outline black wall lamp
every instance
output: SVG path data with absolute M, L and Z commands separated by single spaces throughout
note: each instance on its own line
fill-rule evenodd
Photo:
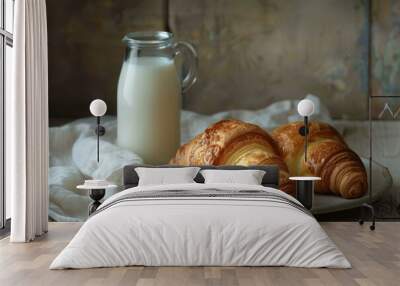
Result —
M 97 162 L 99 162 L 99 137 L 104 135 L 105 133 L 105 127 L 101 125 L 100 126 L 101 121 L 101 117 L 105 114 L 107 110 L 107 106 L 105 102 L 100 99 L 96 99 L 91 102 L 90 107 L 90 111 L 92 115 L 96 117 L 97 121 L 97 126 L 95 130 L 95 132 L 97 136 Z

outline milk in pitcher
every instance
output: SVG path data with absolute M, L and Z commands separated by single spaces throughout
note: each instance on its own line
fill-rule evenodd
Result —
M 165 164 L 174 156 L 180 144 L 180 117 L 182 92 L 186 91 L 196 80 L 197 58 L 195 50 L 190 44 L 183 42 L 175 42 L 172 33 L 164 32 L 134 32 L 126 35 L 122 41 L 127 45 L 125 56 L 118 83 L 117 123 L 118 127 L 117 143 L 120 147 L 125 148 L 137 154 L 148 164 Z M 183 75 L 183 80 L 177 75 L 176 60 L 179 56 L 187 63 L 186 75 Z
M 173 60 L 165 57 L 141 57 L 124 64 L 119 80 L 118 91 L 118 144 L 122 147 L 126 148 L 138 154 L 146 163 L 153 164 L 160 164 L 167 163 L 175 153 L 180 143 L 180 121 L 181 99 L 181 88 L 174 62 Z

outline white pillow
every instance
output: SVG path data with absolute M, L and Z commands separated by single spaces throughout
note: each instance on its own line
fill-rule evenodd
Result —
M 137 167 L 135 170 L 139 177 L 138 186 L 153 185 L 176 184 L 195 183 L 194 179 L 201 168 L 197 167 L 167 168 L 156 168 Z
M 210 169 L 208 170 L 203 170 L 200 172 L 204 178 L 205 184 L 214 183 L 246 184 L 251 185 L 261 185 L 264 176 L 266 172 L 261 170 L 224 170 Z

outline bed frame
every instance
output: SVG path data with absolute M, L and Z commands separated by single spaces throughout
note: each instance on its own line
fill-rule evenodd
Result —
M 246 170 L 251 169 L 262 170 L 266 172 L 264 176 L 262 181 L 262 185 L 268 187 L 278 188 L 279 184 L 279 170 L 278 166 L 273 165 L 255 166 L 230 166 L 227 165 L 223 166 L 199 166 L 202 170 L 207 169 L 235 170 Z M 123 172 L 123 188 L 125 189 L 137 186 L 139 179 L 138 175 L 135 170 L 136 167 L 146 167 L 150 168 L 153 167 L 176 168 L 183 167 L 181 166 L 169 165 L 155 166 L 139 164 L 137 165 L 128 165 L 124 167 Z M 204 179 L 200 173 L 193 179 L 198 183 L 203 183 Z
M 267 187 L 278 188 L 279 186 L 279 170 L 278 166 L 270 165 L 263 166 L 199 166 L 201 170 L 208 169 L 235 170 L 246 170 L 251 169 L 262 170 L 266 172 L 264 176 L 262 181 L 262 185 Z M 184 166 L 168 165 L 156 166 L 140 164 L 135 165 L 128 165 L 123 168 L 123 185 L 119 188 L 121 191 L 129 188 L 136 187 L 139 181 L 139 177 L 135 170 L 135 168 L 139 167 L 156 168 L 154 167 L 172 168 L 179 168 Z M 89 191 L 89 197 L 93 200 L 89 206 L 88 209 L 89 216 L 96 211 L 99 206 L 101 205 L 101 201 L 105 194 L 105 189 L 97 189 Z M 200 173 L 198 173 L 194 180 L 198 183 L 204 183 L 204 179 Z

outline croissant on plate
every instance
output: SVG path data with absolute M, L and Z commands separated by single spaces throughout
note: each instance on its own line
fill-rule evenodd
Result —
M 272 132 L 272 136 L 279 146 L 281 154 L 289 169 L 291 175 L 304 176 L 316 176 L 321 177 L 321 181 L 317 181 L 315 187 L 315 191 L 321 193 L 333 193 L 348 199 L 362 197 L 367 191 L 368 187 L 366 170 L 359 156 L 348 147 L 339 133 L 334 128 L 327 124 L 314 121 L 310 123 L 309 128 L 307 159 L 307 164 L 304 159 L 304 143 L 305 137 L 299 134 L 299 129 L 303 126 L 303 122 L 296 122 L 283 125 L 277 128 Z
M 246 166 L 257 165 L 277 165 L 280 170 L 280 189 L 285 192 L 290 194 L 294 194 L 294 186 L 288 178 L 289 176 L 288 168 L 280 155 L 279 150 L 271 136 L 259 126 L 237 120 L 222 120 L 208 127 L 203 133 L 199 134 L 189 142 L 181 146 L 178 150 L 175 157 L 171 159 L 170 164 L 177 165 L 242 165 Z

